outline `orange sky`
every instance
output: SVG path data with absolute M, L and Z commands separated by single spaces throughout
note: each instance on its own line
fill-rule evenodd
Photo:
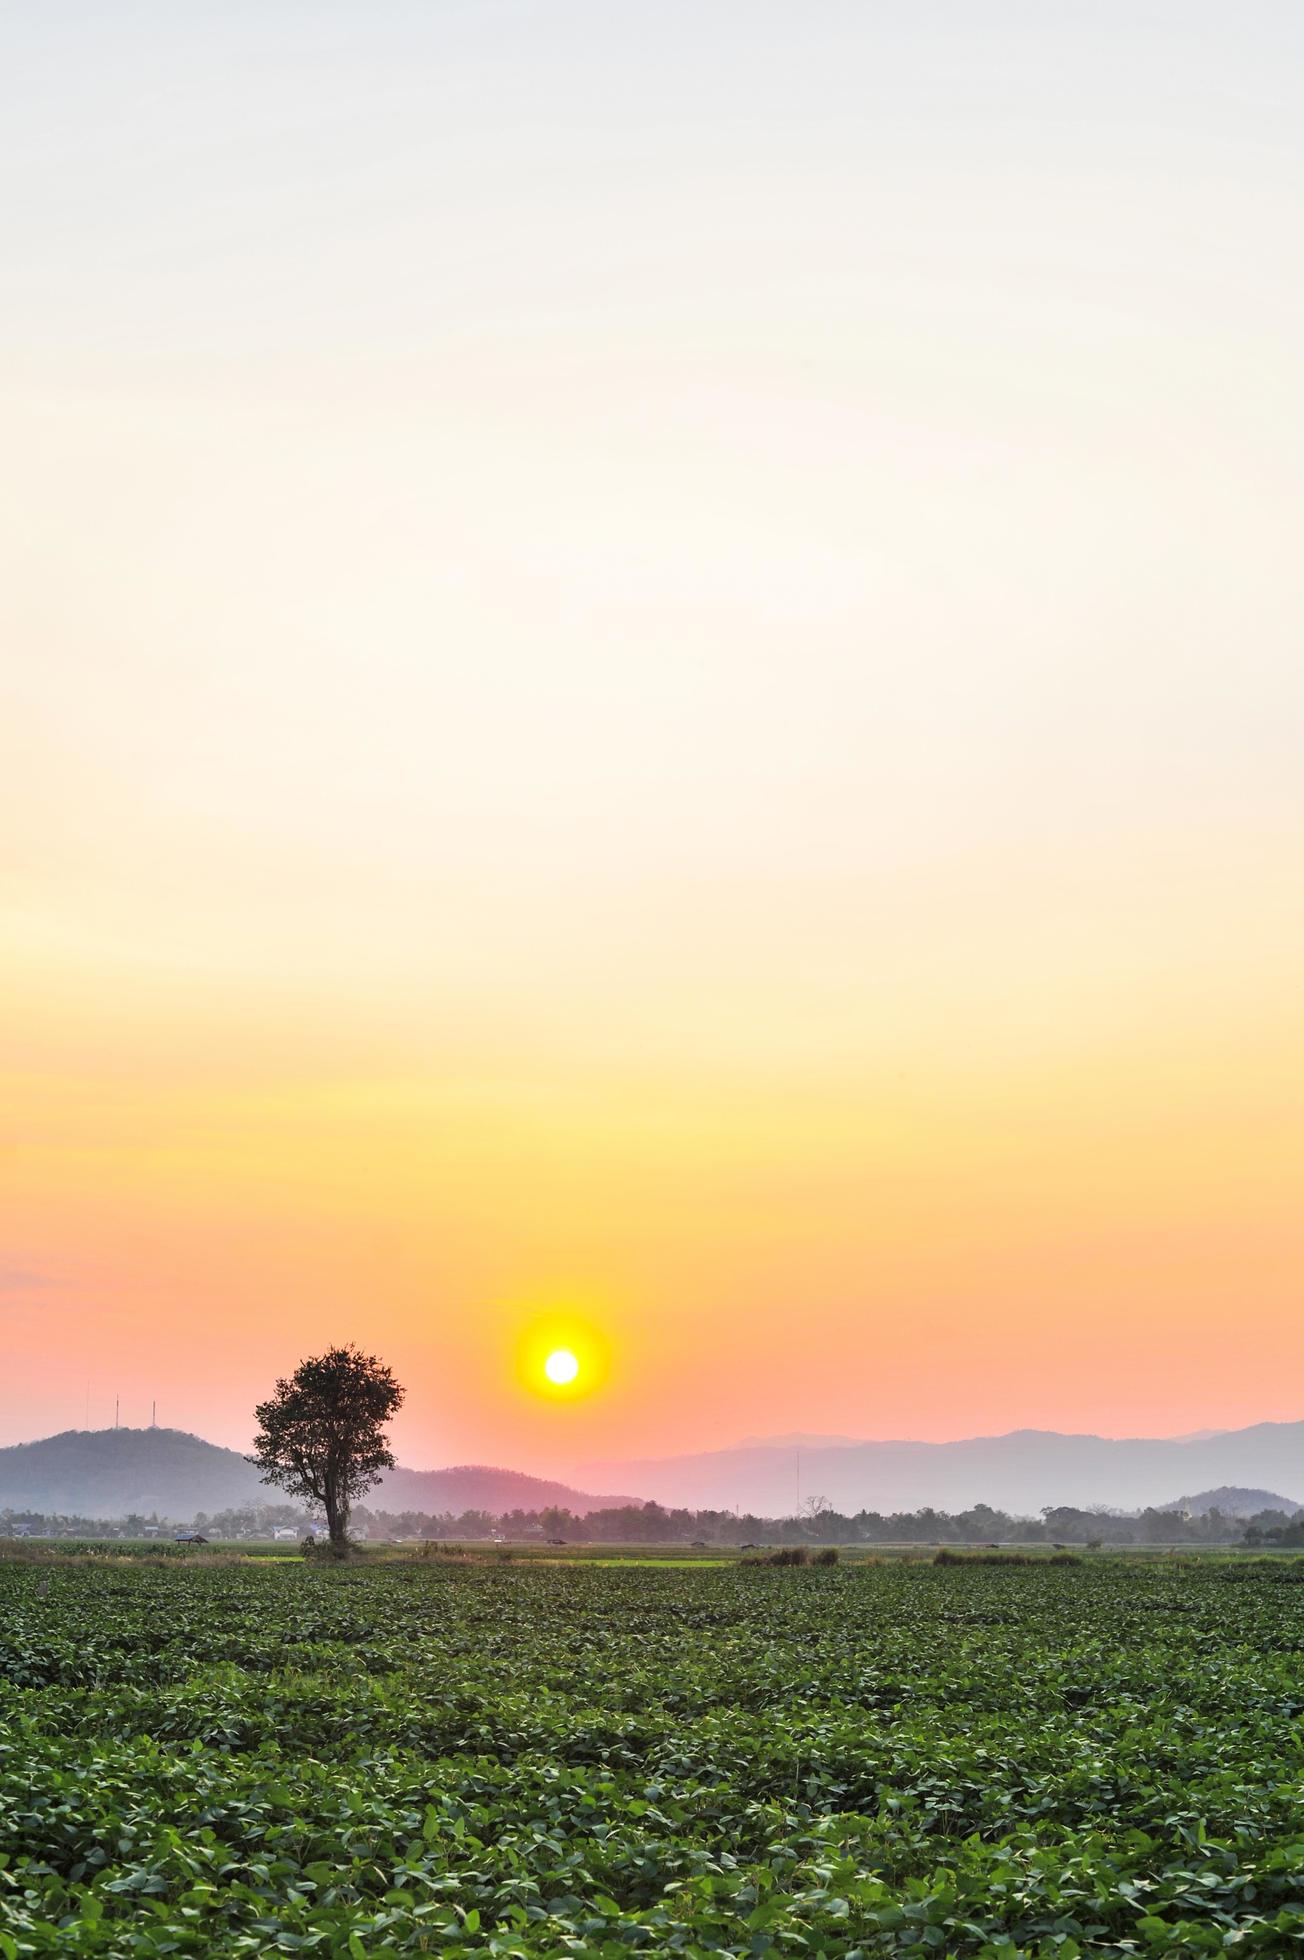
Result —
M 159 8 L 62 36 L 35 14 L 1 29 L 20 107 L 0 143 L 30 191 L 2 239 L 16 297 L 0 323 L 0 701 L 0 1441 L 148 1415 L 238 1445 L 271 1378 L 333 1339 L 374 1345 L 409 1386 L 396 1437 L 404 1460 L 564 1468 L 790 1430 L 938 1438 L 1032 1424 L 1160 1434 L 1301 1414 L 1304 1112 L 1304 697 L 1297 532 L 1300 382 L 1298 15 L 1061 10 L 788 8 L 548 11 L 395 9 L 380 22 L 287 4 L 200 24 Z M 548 1401 L 518 1379 L 521 1330 L 575 1310 L 610 1344 L 600 1392 Z
M 348 1023 L 241 1002 L 229 986 L 178 988 L 175 974 L 112 976 L 121 993 L 70 1017 L 67 1001 L 20 1001 L 7 1039 L 6 1320 L 5 1427 L 14 1438 L 83 1422 L 89 1381 L 92 1421 L 145 1419 L 156 1395 L 162 1419 L 238 1444 L 252 1398 L 304 1351 L 347 1336 L 376 1345 L 412 1389 L 398 1432 L 407 1461 L 492 1458 L 559 1467 L 594 1456 L 699 1446 L 776 1428 L 941 1436 L 1033 1423 L 1128 1433 L 1291 1415 L 1302 1229 L 1296 1199 L 1301 1058 L 1289 1001 L 1260 986 L 1251 1018 L 1247 976 L 1206 974 L 1200 1015 L 1100 1013 L 1100 989 L 1080 1002 L 1071 1042 L 1035 1025 L 1040 975 L 940 1026 L 915 1001 L 916 1041 L 900 1025 L 858 1045 L 777 1058 L 693 1051 L 692 999 L 659 997 L 625 1055 L 575 1029 L 401 1029 L 355 1002 Z M 577 1309 L 609 1334 L 613 1363 L 601 1394 L 559 1406 L 523 1392 L 512 1363 L 519 1332 L 539 1314 Z M 794 1018 L 819 1015 L 813 984 Z

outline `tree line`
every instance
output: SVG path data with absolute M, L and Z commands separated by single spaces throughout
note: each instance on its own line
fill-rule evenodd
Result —
M 353 1520 L 371 1536 L 389 1538 L 555 1538 L 598 1543 L 683 1543 L 738 1548 L 745 1545 L 1042 1544 L 1304 1545 L 1304 1513 L 1296 1520 L 1283 1511 L 1267 1510 L 1248 1520 L 1214 1509 L 1197 1516 L 1150 1507 L 1132 1515 L 1062 1506 L 1045 1507 L 1038 1517 L 1017 1517 L 981 1503 L 956 1514 L 925 1507 L 911 1512 L 883 1513 L 869 1508 L 850 1513 L 815 1505 L 794 1516 L 775 1518 L 731 1511 L 669 1508 L 650 1502 L 577 1515 L 561 1507 L 493 1515 L 480 1510 L 432 1515 L 356 1507 Z
M 355 1536 L 371 1540 L 520 1541 L 563 1539 L 572 1542 L 626 1544 L 681 1543 L 736 1549 L 746 1545 L 899 1545 L 918 1544 L 1227 1545 L 1304 1547 L 1304 1516 L 1266 1509 L 1248 1520 L 1214 1509 L 1196 1517 L 1150 1507 L 1132 1515 L 1062 1506 L 1045 1508 L 1037 1518 L 1017 1517 L 981 1503 L 957 1514 L 933 1509 L 888 1513 L 865 1509 L 846 1514 L 827 1506 L 808 1506 L 800 1515 L 778 1519 L 730 1511 L 667 1508 L 651 1501 L 579 1515 L 560 1507 L 494 1513 L 479 1509 L 450 1512 L 392 1511 L 356 1504 L 350 1519 Z M 134 1514 L 111 1521 L 11 1509 L 0 1510 L 0 1537 L 26 1532 L 34 1536 L 85 1539 L 164 1537 L 185 1529 L 218 1541 L 265 1540 L 278 1530 L 306 1535 L 313 1520 L 297 1505 L 284 1503 L 241 1506 L 180 1520 Z

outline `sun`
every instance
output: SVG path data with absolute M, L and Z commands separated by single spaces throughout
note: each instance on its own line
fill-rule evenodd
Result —
M 612 1352 L 610 1337 L 600 1322 L 565 1297 L 529 1303 L 526 1315 L 517 1321 L 513 1332 L 513 1370 L 518 1387 L 527 1396 L 550 1404 L 559 1411 L 602 1393 L 611 1374 Z
M 579 1373 L 579 1362 L 574 1352 L 568 1348 L 560 1347 L 551 1351 L 547 1356 L 544 1363 L 544 1372 L 548 1380 L 556 1386 L 565 1386 L 574 1383 Z

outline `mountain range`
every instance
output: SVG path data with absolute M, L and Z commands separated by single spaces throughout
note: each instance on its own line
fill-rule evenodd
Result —
M 284 1494 L 263 1484 L 256 1469 L 239 1453 L 175 1429 L 119 1429 L 69 1432 L 0 1450 L 0 1508 L 92 1518 L 119 1518 L 135 1513 L 188 1521 L 199 1511 L 213 1513 L 250 1504 L 283 1501 Z M 497 1514 L 517 1508 L 535 1510 L 556 1504 L 578 1514 L 637 1501 L 623 1496 L 597 1496 L 564 1483 L 488 1466 L 458 1466 L 429 1472 L 396 1467 L 367 1498 L 374 1508 L 435 1514 L 481 1509 Z
M 1101 1506 L 1128 1511 L 1176 1502 L 1172 1493 L 1233 1487 L 1304 1492 L 1304 1420 L 1174 1438 L 1119 1439 L 1033 1430 L 947 1442 L 772 1438 L 699 1454 L 585 1465 L 583 1479 L 630 1488 L 668 1505 L 741 1510 L 759 1516 L 785 1516 L 814 1498 L 826 1498 L 838 1511 L 913 1511 L 926 1506 L 954 1513 L 981 1501 L 1016 1515 L 1036 1515 L 1045 1505 Z
M 367 1498 L 372 1508 L 437 1514 L 478 1508 L 494 1514 L 562 1505 L 578 1515 L 653 1498 L 667 1505 L 740 1510 L 762 1517 L 790 1516 L 804 1502 L 824 1498 L 840 1512 L 938 1510 L 958 1513 L 981 1501 L 1016 1515 L 1036 1515 L 1044 1505 L 1066 1505 L 1135 1511 L 1146 1506 L 1205 1508 L 1211 1503 L 1242 1515 L 1259 1508 L 1297 1508 L 1277 1492 L 1304 1491 L 1304 1421 L 1180 1438 L 1114 1439 L 1031 1430 L 945 1443 L 808 1438 L 763 1439 L 714 1452 L 589 1466 L 578 1485 L 488 1466 L 459 1466 L 427 1471 L 396 1467 Z M 152 1428 L 70 1432 L 0 1450 L 0 1508 L 105 1518 L 155 1512 L 177 1520 L 279 1498 L 241 1454 L 178 1430 Z M 593 1494 L 591 1483 L 615 1492 L 638 1492 L 638 1497 Z M 1174 1491 L 1199 1492 L 1198 1499 L 1174 1498 Z

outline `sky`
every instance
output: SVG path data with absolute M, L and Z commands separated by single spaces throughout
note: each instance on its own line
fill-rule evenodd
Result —
M 393 1433 L 401 1460 L 556 1470 L 791 1431 L 945 1438 L 1033 1425 L 1146 1435 L 1304 1416 L 1304 905 L 1304 561 L 1299 550 L 1304 442 L 1304 15 L 1294 4 L 1043 0 L 695 0 L 77 5 L 0 5 L 0 1064 L 0 1441 L 157 1418 L 240 1447 L 274 1378 L 338 1339 L 382 1353 L 409 1390 Z M 596 1365 L 578 1392 L 550 1396 L 522 1355 L 574 1326 Z

